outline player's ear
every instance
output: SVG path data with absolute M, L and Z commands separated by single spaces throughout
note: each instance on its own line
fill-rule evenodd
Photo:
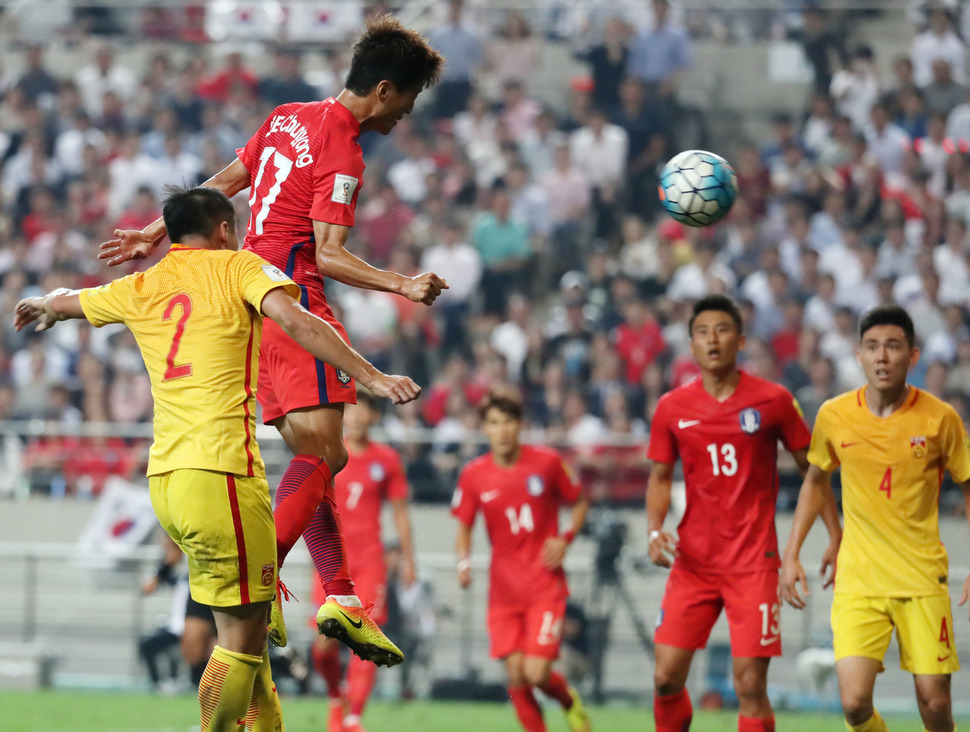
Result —
M 909 369 L 914 368 L 918 362 L 921 354 L 921 352 L 918 346 L 914 346 L 910 351 L 910 356 Z
M 387 80 L 381 80 L 375 88 L 378 100 L 383 103 L 386 102 L 394 88 L 392 83 Z

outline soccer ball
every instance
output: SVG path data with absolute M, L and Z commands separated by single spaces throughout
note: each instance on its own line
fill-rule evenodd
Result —
M 694 227 L 710 226 L 723 218 L 730 210 L 736 198 L 738 189 L 737 177 L 731 165 L 723 158 L 713 153 L 701 150 L 688 150 L 678 154 L 666 164 L 661 174 L 658 189 L 659 198 L 666 211 L 679 222 Z

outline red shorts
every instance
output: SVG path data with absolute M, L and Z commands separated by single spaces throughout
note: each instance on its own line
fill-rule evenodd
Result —
M 259 367 L 257 398 L 262 406 L 263 422 L 268 424 L 295 409 L 340 403 L 356 403 L 356 381 L 344 372 L 315 358 L 292 339 L 271 319 L 265 318 L 263 322 Z M 300 284 L 302 305 L 334 327 L 346 343 L 349 339 L 343 326 L 334 316 L 321 289 Z
M 735 658 L 781 656 L 779 585 L 778 571 L 774 570 L 729 575 L 699 574 L 678 567 L 676 561 L 668 579 L 655 632 L 655 643 L 693 650 L 704 648 L 713 626 L 723 607 L 728 619 L 732 653 Z
M 355 589 L 360 600 L 364 607 L 371 606 L 368 613 L 372 620 L 379 625 L 386 623 L 388 618 L 387 593 L 387 575 L 385 566 L 382 560 L 378 562 L 371 562 L 362 567 L 358 566 L 361 562 L 353 562 L 350 567 Z M 318 575 L 315 571 L 313 575 L 312 592 L 313 605 L 317 608 L 326 601 L 326 593 Z M 310 622 L 315 627 L 315 610 L 314 617 Z
M 503 658 L 519 650 L 525 655 L 546 658 L 552 660 L 558 658 L 561 640 L 562 627 L 566 609 L 566 598 L 558 599 L 540 599 L 526 607 L 490 606 L 488 610 L 487 625 L 490 638 L 490 654 L 492 658 Z

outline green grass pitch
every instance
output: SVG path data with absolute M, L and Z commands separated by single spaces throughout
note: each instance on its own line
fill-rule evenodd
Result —
M 0 691 L 0 728 L 5 732 L 188 732 L 198 725 L 196 699 L 192 696 L 167 697 L 130 693 L 78 692 L 30 692 Z M 395 732 L 514 732 L 519 729 L 510 705 L 417 701 L 404 704 L 376 702 L 369 707 L 363 719 L 368 732 L 391 730 Z M 653 729 L 650 708 L 610 707 L 589 708 L 594 732 L 648 732 Z M 322 697 L 308 698 L 283 698 L 286 732 L 326 732 L 327 702 Z M 816 732 L 845 730 L 838 715 L 781 713 L 777 716 L 777 730 L 787 732 Z M 715 712 L 695 711 L 693 732 L 729 732 L 736 729 L 735 712 Z M 550 732 L 566 732 L 565 718 L 554 708 L 546 706 L 546 720 Z M 896 717 L 886 715 L 891 729 L 908 730 L 922 728 L 915 716 Z M 957 720 L 964 726 L 970 727 L 970 720 Z

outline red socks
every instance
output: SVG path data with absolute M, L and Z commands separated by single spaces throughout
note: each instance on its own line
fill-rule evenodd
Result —
M 277 565 L 282 566 L 284 559 L 308 526 L 323 498 L 327 485 L 332 483 L 332 473 L 324 460 L 318 457 L 300 454 L 293 458 L 283 476 L 277 489 L 274 516 L 277 533 Z
M 548 732 L 543 720 L 541 709 L 530 686 L 518 686 L 508 685 L 508 691 L 509 697 L 525 732 Z
M 767 718 L 755 718 L 739 716 L 738 721 L 738 732 L 775 732 L 775 720 L 774 716 Z
M 564 710 L 569 710 L 573 704 L 573 699 L 568 681 L 562 674 L 556 671 L 552 671 L 546 684 L 538 687 L 543 693 L 559 702 Z
M 350 707 L 350 714 L 362 716 L 375 682 L 378 668 L 374 663 L 362 660 L 351 654 L 348 670 L 347 694 Z
M 340 662 L 340 648 L 338 644 L 332 642 L 326 651 L 321 651 L 315 646 L 311 646 L 311 656 L 315 670 L 324 680 L 326 684 L 328 697 L 332 699 L 341 699 L 341 687 L 343 675 Z
M 654 715 L 656 732 L 688 732 L 692 718 L 692 706 L 688 691 L 684 689 L 677 693 L 667 696 L 654 695 Z

